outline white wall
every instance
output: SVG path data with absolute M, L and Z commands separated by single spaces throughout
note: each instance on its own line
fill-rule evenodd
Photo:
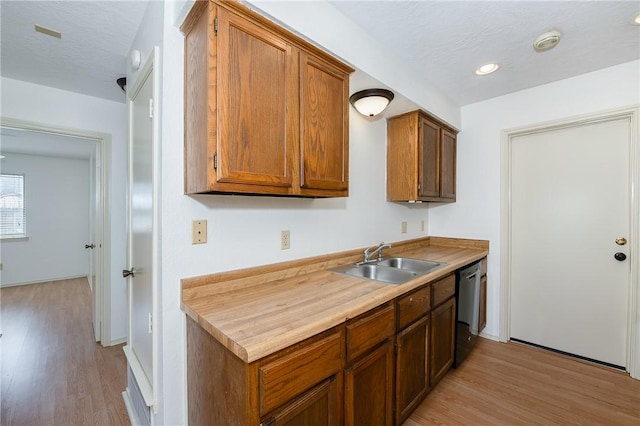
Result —
M 128 137 L 127 112 L 125 104 L 3 77 L 1 81 L 1 106 L 0 115 L 5 118 L 38 123 L 51 127 L 72 129 L 107 134 L 111 136 L 110 146 L 111 156 L 111 179 L 109 183 L 111 190 L 110 206 L 111 210 L 111 268 L 110 298 L 111 312 L 111 336 L 107 336 L 105 344 L 126 337 L 128 324 L 127 317 L 127 302 L 126 282 L 122 279 L 121 272 L 126 266 L 126 231 L 125 220 L 127 161 L 127 141 Z
M 25 195 L 27 219 L 27 239 L 6 239 L 1 241 L 1 249 L 3 268 L 1 286 L 48 281 L 72 277 L 84 276 L 88 275 L 89 253 L 83 246 L 89 241 L 89 161 L 84 160 L 48 157 L 7 153 L 0 165 L 2 173 L 25 175 Z
M 500 258 L 501 254 L 500 239 L 501 132 L 509 129 L 640 104 L 640 61 L 635 61 L 605 69 L 462 107 L 463 130 L 458 137 L 458 153 L 457 200 L 455 204 L 430 207 L 429 235 L 441 235 L 488 239 L 491 245 L 488 266 L 488 313 L 486 333 L 495 336 L 499 336 Z

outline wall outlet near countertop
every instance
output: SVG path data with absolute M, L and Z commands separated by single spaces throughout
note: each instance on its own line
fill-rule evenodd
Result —
M 290 249 L 290 245 L 291 241 L 290 232 L 289 230 L 284 230 L 282 231 L 281 232 L 281 250 L 283 250 Z
M 407 233 L 407 223 L 406 221 L 402 221 L 401 224 L 401 233 Z
M 192 244 L 203 244 L 207 242 L 207 220 L 192 220 Z
M 421 220 L 421 224 L 420 227 L 422 232 L 424 232 L 425 229 L 424 224 L 425 226 L 425 221 L 423 220 Z

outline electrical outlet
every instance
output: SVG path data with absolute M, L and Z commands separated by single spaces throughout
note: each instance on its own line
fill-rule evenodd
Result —
M 207 220 L 194 220 L 192 223 L 192 244 L 203 244 L 207 242 Z
M 291 249 L 290 248 L 291 240 L 290 235 L 290 231 L 288 230 L 284 230 L 282 231 L 281 232 L 281 250 Z
M 402 221 L 401 224 L 401 233 L 407 233 L 407 223 L 406 221 Z
M 424 220 L 421 220 L 421 230 L 423 233 L 425 229 L 424 226 L 425 225 Z
M 3 265 L 4 264 L 0 263 L 0 271 L 4 270 L 3 269 Z

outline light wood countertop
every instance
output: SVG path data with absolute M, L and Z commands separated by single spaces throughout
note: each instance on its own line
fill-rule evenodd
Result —
M 182 279 L 182 310 L 243 361 L 249 363 L 331 328 L 425 284 L 433 281 L 486 256 L 490 250 L 488 241 L 429 237 L 422 239 L 393 243 L 393 248 L 385 250 L 385 256 L 392 255 L 446 262 L 447 266 L 399 285 L 392 285 L 331 272 L 327 268 L 361 261 L 364 248 L 322 256 L 191 278 Z

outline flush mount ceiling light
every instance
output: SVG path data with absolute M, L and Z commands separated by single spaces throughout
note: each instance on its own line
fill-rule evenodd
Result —
M 381 113 L 394 98 L 394 93 L 385 89 L 367 89 L 355 93 L 350 97 L 349 101 L 356 109 L 360 113 L 365 116 L 372 117 Z
M 476 75 L 487 75 L 492 73 L 496 71 L 499 67 L 499 65 L 495 63 L 491 63 L 483 65 L 475 70 Z
M 555 47 L 560 41 L 561 37 L 561 33 L 555 30 L 551 30 L 542 34 L 536 38 L 533 44 L 534 49 L 538 52 L 543 52 L 551 49 Z
M 640 25 L 640 13 L 638 13 L 638 16 L 637 14 L 634 20 L 634 24 L 636 25 Z

